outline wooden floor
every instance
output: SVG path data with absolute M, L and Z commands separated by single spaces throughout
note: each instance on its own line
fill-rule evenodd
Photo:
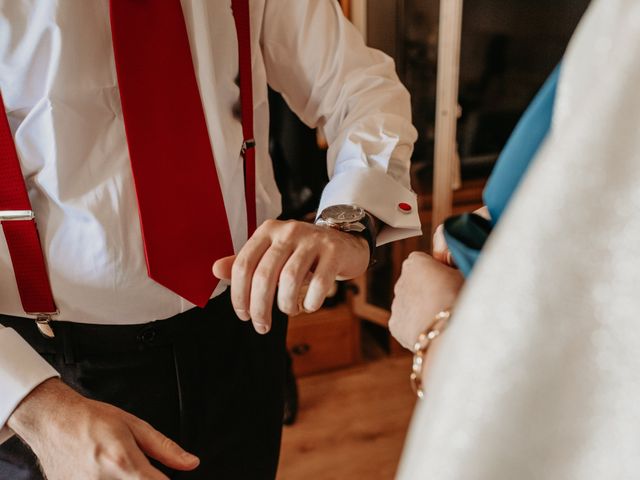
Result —
M 388 480 L 393 479 L 401 453 L 404 440 L 415 401 L 415 397 L 409 386 L 408 375 L 411 363 L 410 356 L 404 355 L 399 357 L 386 358 L 341 371 L 304 378 L 299 381 L 301 406 L 297 423 L 284 429 L 283 445 L 278 480 Z

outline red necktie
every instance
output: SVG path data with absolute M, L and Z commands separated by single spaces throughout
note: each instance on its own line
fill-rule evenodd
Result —
M 195 73 L 180 0 L 111 0 L 111 26 L 116 65 L 126 132 L 135 184 L 149 276 L 158 282 L 196 305 L 205 306 L 218 282 L 212 274 L 212 265 L 219 258 L 233 254 L 233 246 Z
M 111 20 L 123 111 L 137 194 L 149 274 L 154 279 L 195 304 L 205 306 L 217 282 L 210 271 L 216 259 L 233 252 L 229 230 L 193 67 L 185 25 L 179 0 L 111 0 Z M 26 313 L 36 315 L 43 335 L 54 336 L 47 323 L 57 310 L 53 297 L 38 233 L 7 117 L 0 114 L 0 217 L 8 246 L 23 308 Z M 249 9 L 248 0 L 231 0 L 238 37 L 244 143 L 245 189 L 249 236 L 256 229 L 255 190 L 255 156 L 253 134 L 253 108 Z M 5 108 L 0 94 L 0 112 L 4 112 Z

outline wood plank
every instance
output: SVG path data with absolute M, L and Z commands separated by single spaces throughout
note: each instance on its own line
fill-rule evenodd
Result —
M 352 22 L 355 26 L 360 32 L 364 40 L 367 41 L 367 0 L 350 0 L 350 17 Z
M 387 326 L 390 314 L 389 311 L 367 302 L 367 278 L 365 274 L 352 280 L 352 283 L 356 285 L 358 293 L 352 296 L 352 310 L 354 315 L 359 318 L 364 319 L 385 327 Z
M 415 396 L 411 390 L 408 379 L 411 362 L 411 356 L 407 354 L 358 366 L 347 370 L 304 378 L 299 382 L 300 398 L 300 410 L 298 422 L 284 431 L 282 452 L 278 480 L 341 480 L 346 479 L 389 480 L 393 479 L 399 460 L 411 415 L 415 404 Z
M 348 18 L 351 18 L 350 9 L 350 0 L 340 0 L 341 5 L 343 10 L 344 15 Z
M 456 132 L 457 128 L 459 68 L 462 19 L 462 0 L 440 0 L 440 7 L 438 52 L 435 141 L 433 190 L 434 194 L 433 211 L 434 225 L 439 225 L 451 214 L 452 202 L 452 186 L 455 172 L 454 163 L 457 158 Z

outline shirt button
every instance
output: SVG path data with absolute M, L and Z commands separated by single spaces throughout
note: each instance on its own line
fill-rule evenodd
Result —
M 410 204 L 403 202 L 402 202 L 398 204 L 398 208 L 400 212 L 407 214 L 411 212 L 412 210 L 412 208 Z

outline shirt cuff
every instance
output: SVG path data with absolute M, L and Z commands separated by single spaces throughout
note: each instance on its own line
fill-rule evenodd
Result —
M 318 212 L 321 213 L 326 207 L 343 204 L 351 204 L 359 206 L 384 223 L 384 228 L 377 234 L 377 245 L 383 244 L 422 234 L 417 205 L 417 197 L 415 193 L 406 188 L 382 171 L 370 168 L 358 168 L 345 171 L 334 176 L 327 185 L 323 192 Z
M 59 373 L 41 357 L 31 347 L 14 329 L 0 327 L 0 445 L 14 435 L 6 425 L 8 419 L 19 404 L 34 388 L 49 378 L 59 377 Z

